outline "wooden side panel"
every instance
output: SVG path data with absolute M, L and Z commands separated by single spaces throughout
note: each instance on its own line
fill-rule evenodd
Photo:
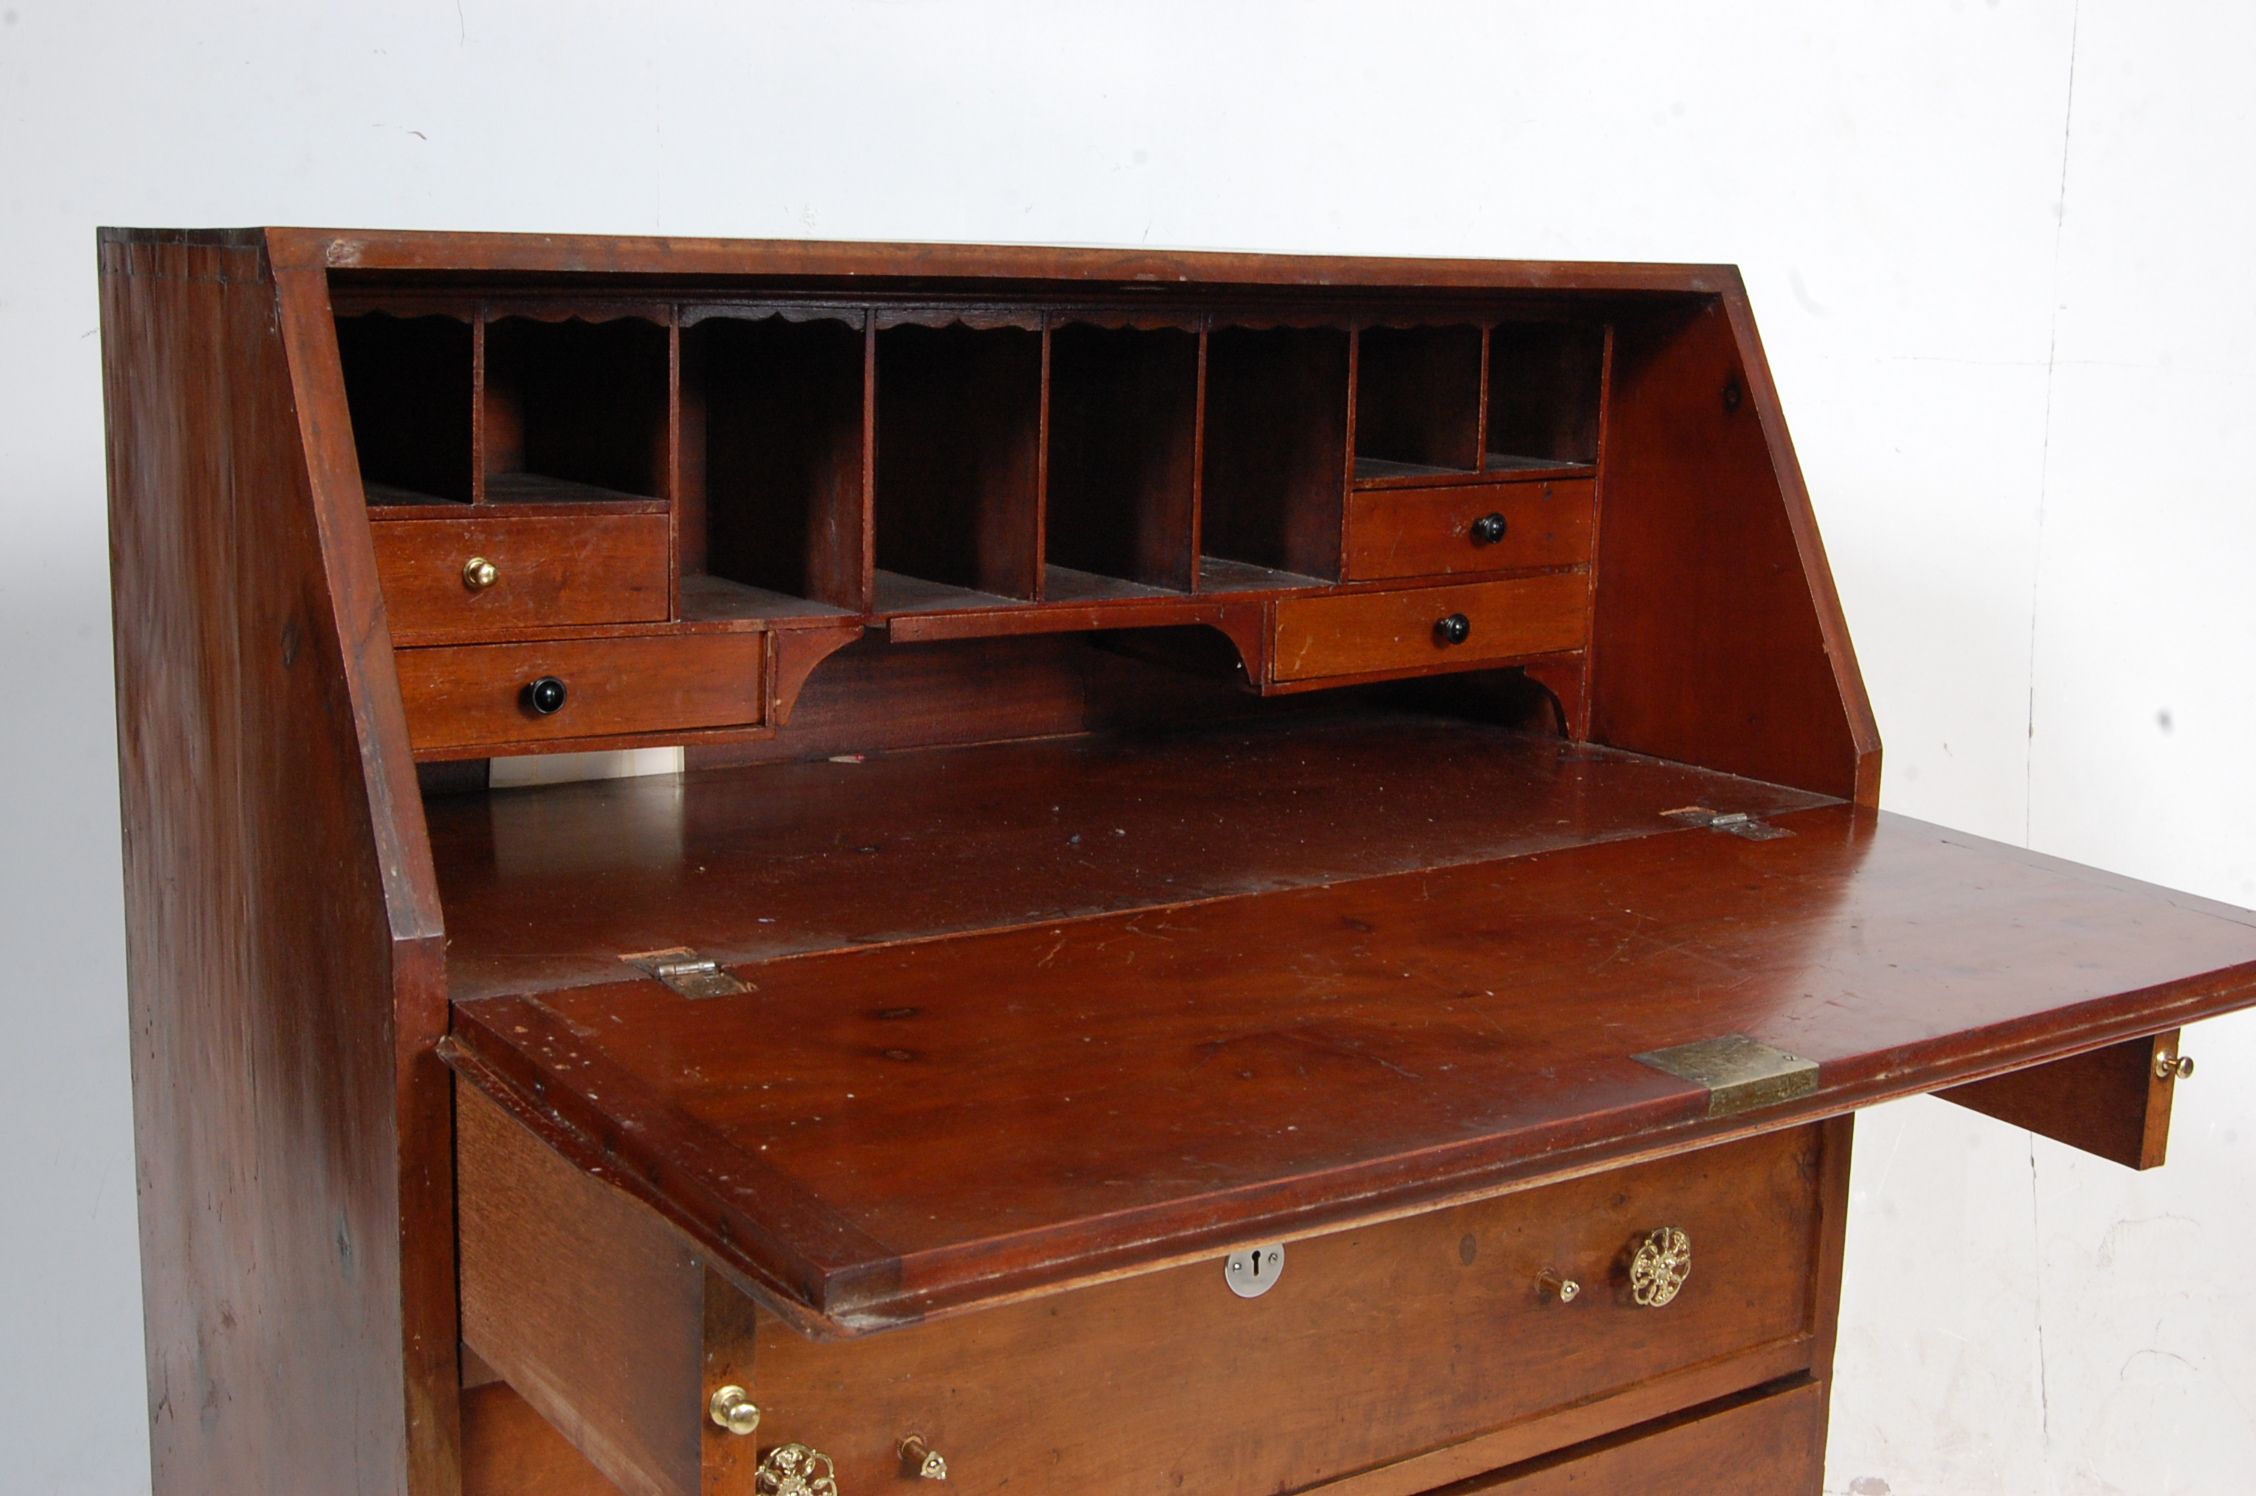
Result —
M 319 272 L 270 270 L 257 235 L 107 234 L 101 248 L 128 960 L 154 1487 L 159 1492 L 451 1492 L 457 1486 L 452 1281 L 451 1218 L 444 1079 L 428 1053 L 444 1015 L 436 902 L 357 481 L 328 304 Z
M 1716 297 L 1694 311 L 1657 314 L 1620 324 L 1603 465 L 1591 673 L 1593 738 L 1612 745 L 1871 803 L 1877 795 L 1879 742 L 1773 389 L 1742 304 Z
M 2061 1060 L 1933 1093 L 1939 1097 L 2140 1171 L 2161 1166 L 2165 1161 L 2175 1081 L 2156 1074 L 2162 1056 L 2178 1056 L 2178 1030 L 2124 1042 Z
M 1672 1496 L 1817 1496 L 1822 1483 L 1826 1396 L 1823 1386 L 1806 1382 L 1776 1392 L 1733 1399 L 1654 1426 L 1633 1429 L 1589 1447 L 1441 1489 L 1431 1496 L 1614 1496 L 1631 1492 L 1667 1493 Z

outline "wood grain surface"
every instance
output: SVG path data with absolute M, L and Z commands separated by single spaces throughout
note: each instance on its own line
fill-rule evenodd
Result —
M 1618 337 L 1601 472 L 1592 657 L 1592 736 L 1614 745 L 1876 804 L 1879 740 L 1784 426 L 1751 325 L 1717 302 L 1692 311 L 1624 323 Z
M 539 1113 L 566 1152 L 617 1148 L 657 1173 L 626 1180 L 783 1308 L 830 1332 L 852 1332 L 1212 1250 L 1221 1241 L 1310 1232 L 1651 1151 L 1991 1075 L 2256 1001 L 2256 929 L 2247 916 L 1898 818 L 1833 805 L 1776 816 L 1794 835 L 1758 842 L 1708 830 L 1665 832 L 1489 861 L 739 966 L 752 995 L 692 1003 L 644 980 L 456 1004 L 457 1063 Z M 1635 1061 L 1636 1054 L 1737 1032 L 1819 1062 L 1818 1091 L 1768 1112 L 1711 1119 L 1705 1091 Z M 802 1204 L 803 1228 L 785 1228 L 717 1183 L 721 1173 Z
M 1316 598 L 1293 598 L 1277 602 L 1271 673 L 1279 681 L 1462 669 L 1582 648 L 1588 636 L 1590 610 L 1589 573 L 1576 570 L 1515 579 Z M 1440 619 L 1462 614 L 1470 633 L 1461 643 L 1449 644 L 1437 633 Z
M 125 892 L 152 1472 L 156 1492 L 452 1492 L 457 1481 L 449 1087 L 430 1050 L 445 1021 L 439 911 L 357 479 L 329 308 L 319 272 L 272 272 L 256 235 L 104 240 L 101 261 Z
M 898 1475 L 897 1441 L 918 1432 L 949 1461 L 951 1486 L 973 1493 L 1042 1488 L 1101 1496 L 1168 1490 L 1290 1491 L 1386 1465 L 1516 1423 L 1532 1436 L 1548 1415 L 1716 1363 L 1751 1365 L 1764 1347 L 1808 1361 L 1819 1147 L 1813 1129 L 1796 1129 L 1611 1174 L 1289 1244 L 1278 1284 L 1254 1301 L 1230 1294 L 1219 1257 L 964 1318 L 840 1344 L 812 1343 L 774 1319 L 765 1320 L 752 1386 L 775 1438 L 809 1441 L 833 1455 L 851 1488 L 881 1489 Z M 1637 1307 L 1625 1284 L 1629 1249 L 1659 1225 L 1681 1226 L 1694 1240 L 1695 1268 L 1680 1297 L 1662 1310 Z M 1576 1278 L 1586 1290 L 1568 1305 L 1540 1291 L 1536 1279 L 1547 1267 Z
M 522 751 L 526 746 L 639 734 L 664 737 L 698 729 L 758 725 L 766 719 L 764 676 L 767 642 L 764 632 L 695 636 L 588 639 L 402 649 L 398 669 L 414 746 L 419 751 Z M 528 684 L 545 676 L 564 681 L 567 694 L 562 708 L 544 717 L 525 704 Z
M 1399 708 L 1360 716 L 1287 709 L 1282 715 L 1157 733 L 1148 730 L 918 752 L 819 736 L 792 745 L 800 755 L 863 752 L 671 778 L 609 780 L 433 801 L 426 807 L 448 907 L 450 985 L 458 999 L 618 980 L 618 953 L 687 944 L 733 963 L 1225 897 L 1512 856 L 1679 828 L 1660 813 L 1692 803 L 1758 815 L 1823 803 L 1817 796 Z M 899 652 L 856 649 L 871 673 L 859 681 L 912 742 L 950 727 L 1032 736 L 1083 731 L 1109 714 L 1212 709 L 1214 700 L 1266 712 L 1277 706 L 1221 691 L 1169 701 L 1131 662 L 1096 656 L 1126 677 L 1115 689 L 1055 701 L 1056 677 L 1009 678 L 991 649 L 928 649 L 914 676 L 932 695 L 874 694 Z M 968 723 L 953 716 L 961 691 L 983 691 L 989 715 Z M 1071 654 L 1015 650 L 1085 683 Z
M 1441 1488 L 1433 1496 L 1616 1496 L 1620 1493 L 1655 1491 L 1707 1496 L 1818 1496 L 1823 1475 L 1826 1388 L 1804 1381 L 1763 1393 L 1744 1395 L 1525 1466 Z
M 1818 1127 L 1777 1132 L 1630 1169 L 1291 1244 L 1277 1286 L 1255 1301 L 1230 1293 L 1218 1258 L 965 1318 L 841 1344 L 815 1344 L 763 1314 L 752 1346 L 750 1308 L 718 1311 L 685 1244 L 645 1209 L 553 1153 L 473 1091 L 465 1093 L 461 1178 L 483 1197 L 464 1214 L 465 1333 L 625 1491 L 693 1492 L 701 1439 L 710 1489 L 717 1458 L 748 1450 L 702 1418 L 703 1390 L 734 1380 L 762 1407 L 761 1446 L 799 1440 L 831 1454 L 848 1489 L 880 1488 L 899 1476 L 898 1442 L 915 1432 L 946 1456 L 957 1488 L 992 1493 L 1028 1483 L 1097 1496 L 1162 1489 L 1289 1490 L 1411 1460 L 1430 1485 L 1484 1454 L 1494 1463 L 1634 1422 L 1641 1391 L 1693 1401 L 1812 1365 L 1816 1267 L 1826 1239 L 1819 1203 L 1831 1170 Z M 1625 1274 L 1632 1249 L 1659 1225 L 1679 1227 L 1694 1241 L 1694 1271 L 1675 1301 L 1658 1310 L 1634 1303 Z M 1574 1277 L 1584 1290 L 1565 1303 L 1538 1281 L 1546 1270 Z
M 2166 1160 L 2172 1102 L 2178 1081 L 2157 1075 L 2158 1059 L 2179 1054 L 2179 1032 L 2174 1029 L 1936 1093 L 1942 1098 L 2133 1169 L 2159 1168 Z
M 456 519 L 387 520 L 370 528 L 395 641 L 437 634 L 471 638 L 492 629 L 661 620 L 667 617 L 667 523 L 664 516 L 494 516 L 490 512 Z M 494 584 L 474 591 L 464 581 L 464 566 L 474 556 L 492 562 L 498 574 Z
M 1389 489 L 1357 489 L 1348 497 L 1345 580 L 1357 581 L 1580 565 L 1591 560 L 1595 507 L 1594 484 L 1588 480 L 1540 480 Z M 1503 516 L 1505 537 L 1496 543 L 1478 543 L 1471 532 L 1474 523 L 1492 514 Z

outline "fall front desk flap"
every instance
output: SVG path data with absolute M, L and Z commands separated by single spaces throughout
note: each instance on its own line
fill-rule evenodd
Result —
M 2256 916 L 1916 821 L 1655 760 L 1460 725 L 1425 729 L 1446 752 L 1406 753 L 1400 724 L 1382 752 L 1368 725 L 1154 743 L 1002 746 L 858 764 L 781 766 L 539 791 L 543 856 L 512 856 L 504 795 L 432 810 L 453 945 L 451 1065 L 568 1158 L 653 1207 L 768 1306 L 811 1334 L 846 1335 L 1433 1205 L 2040 1064 L 2256 1002 Z M 882 815 L 896 834 L 880 844 L 857 821 Z M 1320 762 L 1331 794 L 1295 779 Z M 969 855 L 996 875 L 956 876 Z

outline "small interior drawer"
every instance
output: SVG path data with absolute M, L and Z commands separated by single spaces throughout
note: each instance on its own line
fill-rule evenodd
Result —
M 413 748 L 418 752 L 506 749 L 514 745 L 759 725 L 764 721 L 766 633 L 745 632 L 684 637 L 644 637 L 410 648 L 395 653 Z M 544 712 L 534 686 L 546 680 L 561 688 L 561 702 Z
M 1595 511 L 1595 483 L 1589 478 L 1411 488 L 1354 490 L 1348 495 L 1344 577 L 1351 582 L 1584 564 L 1590 560 Z
M 395 639 L 434 634 L 465 636 L 506 629 L 664 620 L 668 616 L 667 518 L 655 514 L 501 515 L 435 519 L 380 519 L 371 525 L 386 606 Z
M 1418 1472 L 1469 1456 L 1481 1471 L 1809 1369 L 1826 1132 L 1819 1125 L 1771 1133 L 1599 1175 L 1287 1244 L 1274 1289 L 1250 1299 L 1232 1293 L 1219 1257 L 844 1341 L 814 1343 L 753 1303 L 652 1212 L 556 1155 L 474 1085 L 462 1085 L 458 1112 L 464 1340 L 626 1492 L 744 1490 L 747 1463 L 789 1443 L 822 1451 L 845 1492 L 893 1489 L 911 1435 L 944 1460 L 956 1491 L 1052 1490 L 1104 1496 L 1188 1489 L 1224 1496 L 1299 1489 L 1414 1459 Z M 1632 1264 L 1653 1232 L 1673 1228 L 1689 1238 L 1692 1269 L 1671 1301 L 1641 1306 Z M 711 1421 L 709 1401 L 732 1384 L 761 1410 L 755 1432 L 733 1437 Z
M 1278 681 L 1474 668 L 1486 663 L 1581 649 L 1586 642 L 1590 604 L 1588 572 L 1578 570 L 1493 582 L 1282 600 L 1276 606 L 1270 677 Z M 1452 619 L 1461 625 L 1462 637 L 1453 641 L 1448 629 Z

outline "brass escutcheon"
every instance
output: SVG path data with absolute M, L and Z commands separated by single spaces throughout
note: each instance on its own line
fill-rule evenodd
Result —
M 1679 1227 L 1662 1227 L 1651 1232 L 1637 1250 L 1630 1266 L 1630 1279 L 1633 1299 L 1640 1307 L 1663 1308 L 1675 1298 L 1688 1278 L 1691 1266 L 1691 1246 L 1688 1234 Z
M 490 587 L 498 580 L 498 568 L 489 560 L 481 556 L 472 556 L 463 566 L 461 575 L 463 584 L 468 591 L 477 592 Z
M 754 1488 L 763 1496 L 839 1496 L 833 1463 L 828 1455 L 795 1441 L 771 1449 L 761 1460 Z

